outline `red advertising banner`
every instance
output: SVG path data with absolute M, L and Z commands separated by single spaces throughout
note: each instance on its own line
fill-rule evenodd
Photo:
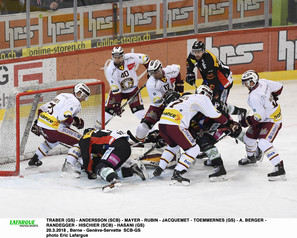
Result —
M 297 70 L 297 26 L 290 27 L 257 29 L 249 30 L 243 30 L 205 34 L 200 34 L 183 37 L 175 37 L 138 43 L 122 45 L 126 53 L 130 52 L 145 53 L 149 55 L 150 59 L 159 59 L 165 66 L 169 64 L 179 64 L 181 67 L 182 78 L 185 78 L 186 72 L 186 58 L 191 49 L 192 43 L 198 39 L 204 41 L 207 49 L 217 56 L 221 60 L 231 68 L 233 74 L 240 74 L 248 69 L 253 69 L 259 72 L 279 71 L 290 70 Z M 72 52 L 54 55 L 56 59 L 56 64 L 57 80 L 89 78 L 95 78 L 105 81 L 107 86 L 107 90 L 109 90 L 108 84 L 105 78 L 105 71 L 108 65 L 111 61 L 111 54 L 112 46 Z M 30 60 L 54 57 L 52 56 L 40 56 L 38 57 L 28 57 Z M 139 66 L 138 71 L 139 76 L 147 70 L 142 66 Z M 16 61 L 14 59 L 9 61 L 2 61 L 4 65 Z M 25 61 L 27 58 L 16 60 L 17 61 Z M 143 76 L 143 81 L 147 78 Z

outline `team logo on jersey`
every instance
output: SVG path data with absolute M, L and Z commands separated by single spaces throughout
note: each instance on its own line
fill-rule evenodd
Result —
M 120 70 L 124 70 L 124 66 L 122 65 L 118 67 Z
M 134 80 L 131 78 L 125 78 L 127 79 L 123 79 L 121 82 L 121 86 L 123 90 L 126 90 L 132 88 L 134 85 Z
M 127 65 L 128 69 L 131 70 L 134 68 L 135 64 L 136 63 L 132 63 L 132 64 Z
M 165 83 L 166 81 L 167 83 L 167 78 L 166 77 L 162 77 L 160 80 Z
M 210 84 L 209 86 L 212 90 L 216 87 L 215 86 L 214 84 Z

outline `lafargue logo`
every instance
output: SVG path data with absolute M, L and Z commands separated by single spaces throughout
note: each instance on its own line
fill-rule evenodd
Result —
M 10 220 L 10 225 L 12 226 L 27 227 L 38 227 L 38 224 L 36 224 L 35 220 Z

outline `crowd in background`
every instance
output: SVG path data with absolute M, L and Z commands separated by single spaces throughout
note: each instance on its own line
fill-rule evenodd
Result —
M 30 11 L 38 11 L 57 10 L 63 8 L 69 8 L 73 7 L 73 0 L 30 0 L 31 7 Z M 26 12 L 26 0 L 0 0 L 0 15 L 11 14 Z M 78 7 L 83 6 L 87 6 L 89 5 L 100 4 L 118 2 L 118 0 L 77 0 Z M 129 0 L 125 0 L 123 1 L 127 1 Z

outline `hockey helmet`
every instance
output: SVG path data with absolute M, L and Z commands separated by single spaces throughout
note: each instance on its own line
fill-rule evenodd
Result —
M 195 41 L 192 46 L 192 52 L 201 51 L 203 51 L 204 53 L 205 49 L 205 44 L 201 41 Z
M 90 96 L 90 90 L 88 86 L 83 83 L 79 83 L 75 85 L 74 90 L 74 94 L 76 98 L 81 99 L 83 96 L 84 98 L 84 100 L 87 101 L 89 96 Z M 81 92 L 79 96 L 78 93 L 80 92 Z
M 162 69 L 162 63 L 158 60 L 151 60 L 149 63 L 148 68 L 147 70 L 149 74 L 151 74 L 156 73 L 161 67 Z
M 196 94 L 201 94 L 205 95 L 211 99 L 209 100 L 212 100 L 213 94 L 213 92 L 211 88 L 210 88 L 206 85 L 200 85 L 195 91 Z
M 113 57 L 116 56 L 123 56 L 124 55 L 124 51 L 122 47 L 121 46 L 117 46 L 115 47 L 114 47 L 112 51 L 112 55 Z
M 259 80 L 259 76 L 257 72 L 253 70 L 249 70 L 245 72 L 244 72 L 241 77 L 243 87 L 244 86 L 246 86 L 250 88 L 250 89 L 254 87 L 258 82 Z M 251 85 L 251 82 L 255 83 L 253 84 L 255 85 Z

